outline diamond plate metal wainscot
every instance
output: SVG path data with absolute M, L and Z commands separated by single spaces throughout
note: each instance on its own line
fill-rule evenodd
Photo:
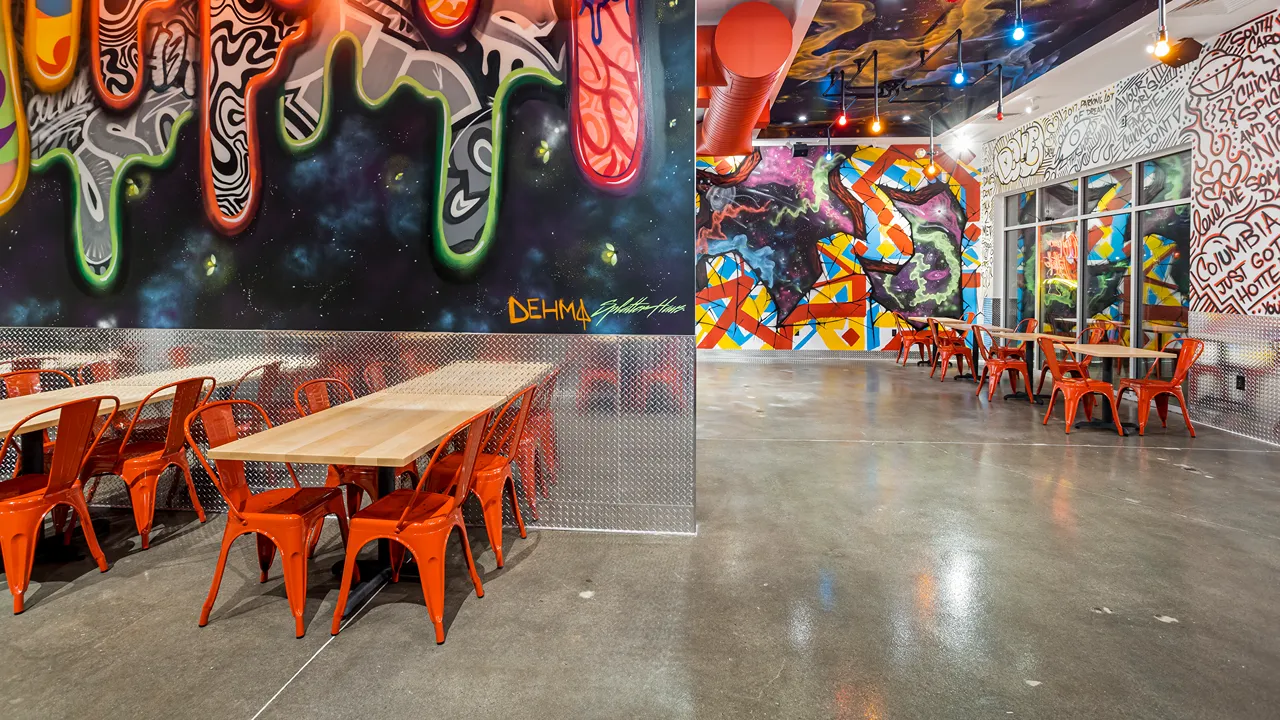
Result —
M 1205 340 L 1205 352 L 1190 374 L 1190 401 L 1194 421 L 1267 442 L 1280 444 L 1280 317 L 1229 315 L 1192 312 L 1189 319 L 1191 336 Z
M 526 525 L 535 528 L 661 533 L 694 533 L 694 465 L 695 353 L 693 336 L 647 336 L 181 330 L 0 327 L 0 372 L 15 367 L 58 368 L 93 382 L 212 361 L 230 361 L 234 366 L 213 396 L 216 400 L 234 397 L 258 401 L 276 425 L 297 418 L 292 391 L 305 380 L 337 376 L 363 395 L 459 361 L 480 359 L 548 362 L 556 368 L 539 386 L 518 463 L 516 484 Z M 174 509 L 191 508 L 184 485 L 175 469 L 161 480 L 158 505 Z M 119 479 L 106 477 L 93 492 L 95 505 L 128 506 L 127 492 Z M 225 509 L 220 495 L 192 457 L 198 497 L 207 510 Z M 247 466 L 253 487 L 271 487 L 287 480 L 278 468 Z M 303 484 L 322 485 L 325 467 L 296 465 Z M 452 387 L 453 394 L 488 394 L 483 382 L 473 387 Z M 143 417 L 168 415 L 168 406 L 149 406 Z M 16 453 L 0 461 L 0 472 L 11 473 Z M 468 508 L 468 522 L 482 522 L 478 507 Z M 507 525 L 514 525 L 514 517 L 507 508 Z

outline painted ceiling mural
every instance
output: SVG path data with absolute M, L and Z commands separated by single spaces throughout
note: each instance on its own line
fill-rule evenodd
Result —
M 950 82 L 958 67 L 954 40 L 922 65 L 922 56 L 941 46 L 959 30 L 963 38 L 965 67 L 974 111 L 995 101 L 995 66 L 1001 63 L 1006 93 L 1026 84 L 1155 6 L 1143 0 L 1024 0 L 1023 11 L 1027 37 L 1022 43 L 1011 40 L 1015 0 L 825 0 L 819 6 L 771 112 L 771 126 L 765 134 L 778 137 L 815 137 L 823 135 L 840 109 L 840 87 L 830 79 L 832 71 L 843 69 L 852 79 L 857 61 L 878 50 L 881 82 L 881 112 L 890 135 L 923 136 L 928 134 L 927 116 L 941 112 L 939 132 L 968 117 L 970 111 L 959 103 L 946 113 L 942 108 L 966 97 L 966 90 Z M 861 120 L 873 116 L 872 71 L 869 65 L 847 84 L 853 92 L 847 99 L 853 121 L 842 134 L 866 135 Z
M 945 174 L 932 181 L 925 174 L 924 146 L 851 147 L 830 156 L 794 157 L 789 147 L 759 147 L 752 156 L 698 160 L 696 317 L 699 348 L 894 350 L 892 310 L 914 315 L 958 315 L 978 309 L 977 239 L 980 177 L 974 169 L 939 152 L 937 162 Z
M 681 80 L 692 74 L 692 3 L 633 0 L 574 0 L 558 10 L 551 0 L 103 0 L 29 1 L 22 18 L 0 17 L 0 229 L 11 240 L 0 269 L 9 317 L 0 324 L 109 324 L 166 326 L 571 331 L 582 323 L 514 319 L 508 308 L 531 298 L 588 307 L 615 301 L 675 302 L 688 295 L 687 221 L 666 211 L 691 184 L 692 106 Z M 650 331 L 688 333 L 691 309 L 676 314 L 611 313 L 603 332 Z

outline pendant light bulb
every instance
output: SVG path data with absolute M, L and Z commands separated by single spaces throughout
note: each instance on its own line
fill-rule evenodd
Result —
M 1159 36 L 1153 48 L 1153 54 L 1158 58 L 1163 58 L 1169 55 L 1171 51 L 1171 46 L 1168 37 L 1167 30 L 1161 28 Z
M 953 83 L 958 86 L 965 84 L 967 78 L 962 67 L 958 69 L 953 79 Z
M 873 121 L 871 125 L 871 129 L 872 133 L 878 134 L 882 131 L 883 127 L 880 118 L 876 117 Z
M 1015 15 L 1014 26 L 1011 35 L 1013 42 L 1021 42 L 1025 40 L 1027 35 L 1022 15 L 1022 4 L 1021 0 L 1017 0 L 1015 8 Z

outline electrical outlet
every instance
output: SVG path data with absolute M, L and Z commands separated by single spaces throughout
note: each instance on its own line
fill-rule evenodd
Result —
M 1245 390 L 1245 375 L 1237 375 L 1235 385 L 1237 390 L 1241 391 Z

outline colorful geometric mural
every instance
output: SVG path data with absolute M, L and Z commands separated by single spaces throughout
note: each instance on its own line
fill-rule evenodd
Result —
M 940 154 L 937 161 L 945 173 L 933 182 L 925 176 L 922 146 L 896 146 L 888 148 L 856 147 L 824 156 L 796 158 L 787 147 L 764 147 L 744 158 L 702 158 L 698 160 L 696 314 L 699 348 L 891 350 L 894 324 L 889 311 L 957 316 L 963 311 L 977 311 L 978 264 L 974 244 L 978 236 L 979 178 L 972 168 Z
M 80 2 L 28 0 L 24 28 L 4 14 L 0 26 L 0 228 L 22 233 L 41 245 L 64 237 L 79 296 L 57 298 L 64 308 L 137 291 L 138 270 L 169 249 L 138 241 L 171 215 L 147 200 L 162 182 L 184 182 L 194 147 L 198 187 L 188 189 L 204 218 L 199 262 L 209 261 L 211 275 L 235 270 L 228 262 L 271 225 L 277 244 L 312 229 L 298 226 L 299 213 L 278 219 L 280 191 L 322 181 L 307 171 L 340 144 L 371 142 L 395 148 L 382 167 L 346 171 L 347 191 L 336 206 L 312 204 L 301 219 L 347 235 L 335 244 L 385 252 L 407 239 L 426 249 L 426 285 L 464 281 L 484 285 L 488 301 L 471 325 L 495 326 L 508 297 L 537 296 L 594 303 L 645 297 L 654 302 L 681 295 L 676 256 L 664 250 L 688 230 L 662 209 L 689 179 L 692 104 L 678 100 L 682 71 L 692 68 L 692 3 L 578 0 L 562 6 L 548 0 L 88 0 L 82 28 Z M 548 236 L 502 231 L 526 188 L 512 176 L 535 181 L 532 192 L 558 185 L 565 205 L 555 223 L 515 222 L 514 227 Z M 31 172 L 43 177 L 57 168 L 69 174 L 67 226 L 56 217 L 38 218 L 25 190 Z M 523 255 L 537 247 L 534 266 L 555 256 L 554 278 L 491 277 L 500 255 Z M 559 265 L 570 257 L 596 258 L 607 243 L 618 250 L 608 273 L 583 260 L 575 273 Z M 376 226 L 344 223 L 342 215 L 364 211 L 369 202 L 388 212 Z M 196 233 L 190 207 L 181 207 L 182 226 L 169 226 L 169 247 Z M 246 276 L 223 281 L 222 289 L 254 290 Z M 448 329 L 444 323 L 416 319 L 406 329 Z M 39 178 L 40 194 L 61 188 L 56 176 Z M 399 236 L 386 248 L 374 232 L 394 229 Z M 145 312 L 135 310 L 116 321 L 145 324 Z M 48 304 L 50 299 L 15 297 L 7 286 L 5 299 Z M 644 320 L 613 319 L 615 332 Z M 35 89 L 20 81 L 18 56 Z M 677 318 L 657 320 L 676 332 Z

